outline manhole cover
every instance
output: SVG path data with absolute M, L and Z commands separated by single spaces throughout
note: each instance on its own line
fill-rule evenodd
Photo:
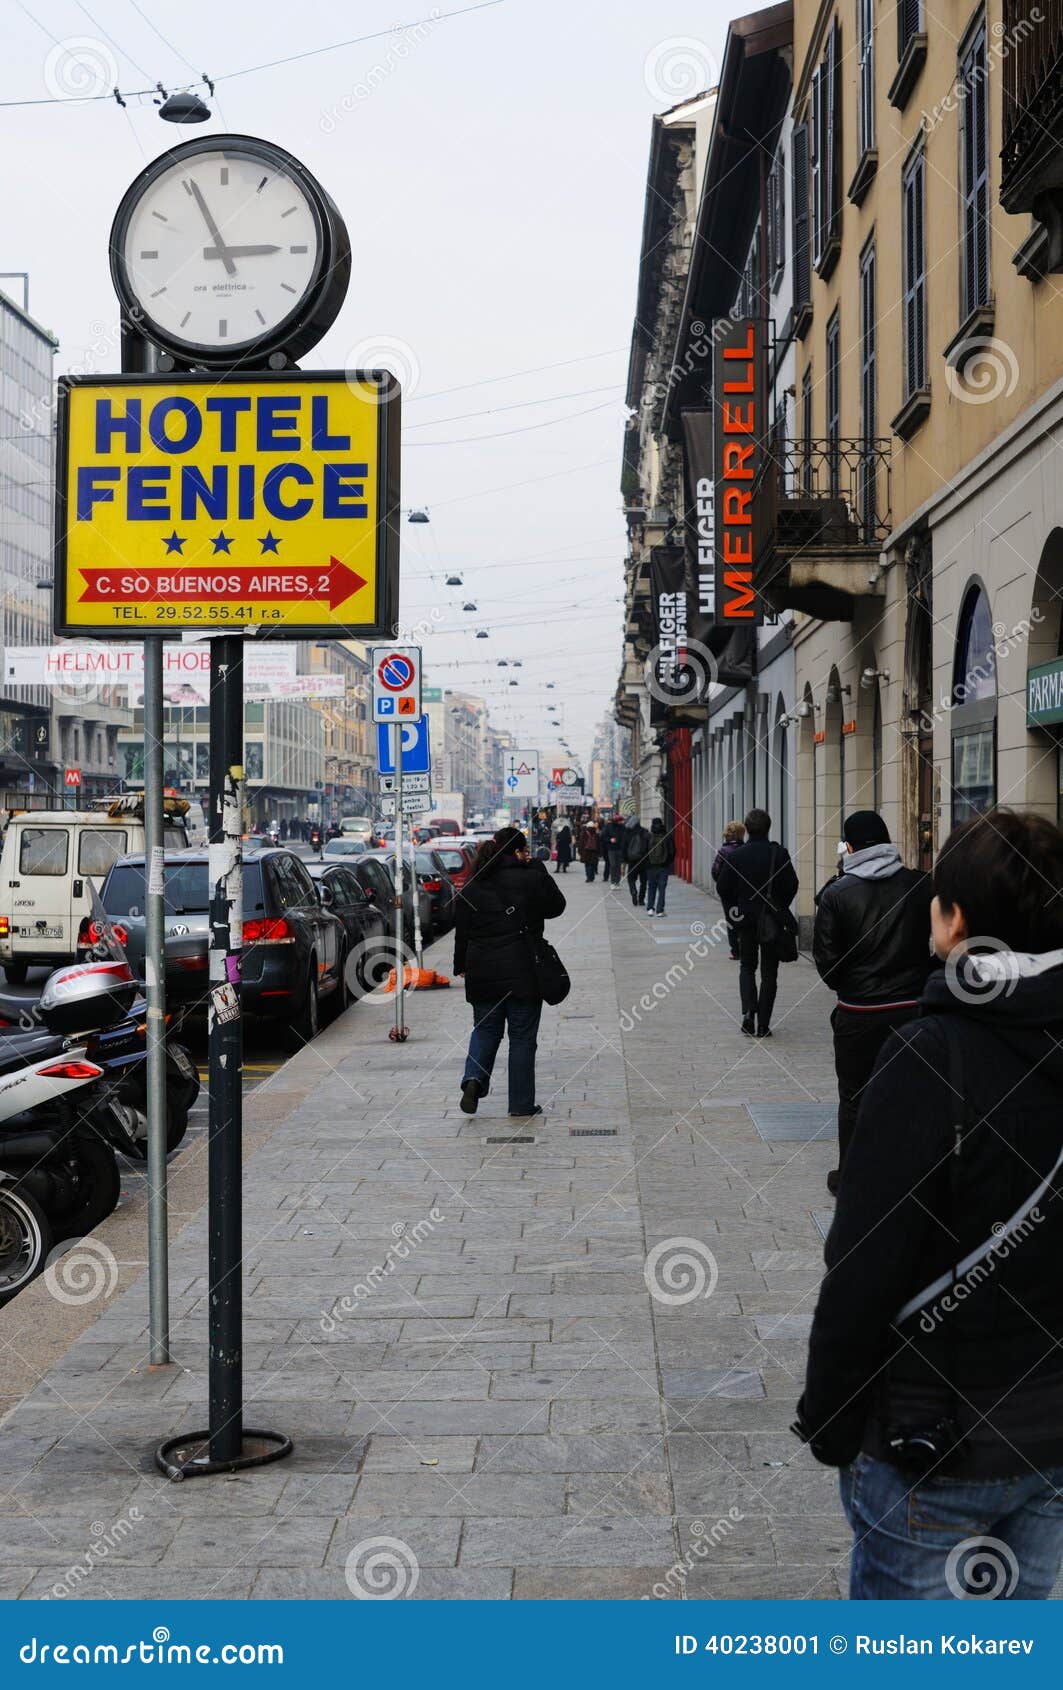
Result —
M 576 1138 L 615 1137 L 619 1134 L 617 1129 L 570 1128 L 569 1135 Z
M 536 1143 L 536 1135 L 489 1135 L 482 1140 L 486 1144 L 519 1145 Z

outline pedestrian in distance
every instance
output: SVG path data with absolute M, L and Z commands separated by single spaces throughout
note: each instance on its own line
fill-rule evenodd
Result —
M 558 831 L 556 844 L 557 854 L 557 866 L 555 872 L 566 873 L 572 860 L 573 846 L 571 827 L 566 823 Z
M 741 1029 L 746 1036 L 771 1037 L 770 1021 L 776 997 L 778 967 L 787 936 L 797 929 L 788 909 L 798 890 L 798 879 L 786 848 L 770 840 L 771 818 L 765 810 L 754 808 L 745 817 L 746 842 L 735 850 L 721 866 L 716 884 L 729 922 L 738 930 L 740 1000 L 742 1013 Z
M 1048 1598 L 1063 1556 L 1063 1143 L 1063 832 L 1044 816 L 998 809 L 954 828 L 935 863 L 930 918 L 935 955 L 945 964 L 926 981 L 917 1018 L 888 1036 L 861 1099 L 825 1251 L 826 1271 L 812 1325 L 805 1388 L 794 1428 L 822 1463 L 840 1468 L 841 1499 L 853 1534 L 851 1599 Z
M 525 835 L 514 827 L 504 827 L 479 847 L 472 873 L 458 896 L 455 913 L 454 975 L 464 976 L 466 998 L 472 1007 L 474 1024 L 463 1074 L 460 1106 L 464 1113 L 475 1114 L 480 1099 L 487 1095 L 502 1035 L 508 1031 L 508 1100 L 510 1116 L 533 1116 L 543 1112 L 535 1097 L 535 1059 L 543 996 L 535 965 L 535 944 L 542 940 L 545 921 L 561 915 L 567 905 L 563 893 L 555 887 L 544 862 L 531 857 Z
M 745 842 L 745 829 L 743 823 L 737 820 L 732 820 L 725 823 L 723 840 L 716 853 L 710 872 L 713 883 L 717 888 L 721 865 Z M 738 930 L 728 921 L 727 928 L 730 956 L 731 961 L 738 961 Z
M 612 886 L 619 886 L 623 869 L 624 819 L 620 812 L 616 811 L 611 819 L 606 822 L 601 834 L 601 844 L 605 865 L 605 871 Z
M 813 959 L 820 976 L 838 995 L 831 1019 L 839 1097 L 838 1120 L 839 1166 L 827 1175 L 828 1189 L 836 1193 L 862 1094 L 889 1033 L 914 1017 L 931 965 L 929 942 L 932 887 L 930 874 L 906 868 L 881 816 L 869 810 L 847 816 L 842 829 L 846 850 L 840 860 L 842 873 L 827 883 L 818 897 L 813 934 Z
M 624 832 L 623 851 L 628 885 L 634 907 L 645 906 L 647 875 L 648 871 L 646 858 L 650 842 L 649 833 L 635 815 L 627 819 Z
M 591 884 L 596 878 L 599 856 L 599 831 L 592 821 L 588 821 L 581 830 L 579 838 L 579 849 L 580 859 L 585 868 L 587 882 Z
M 648 848 L 645 860 L 647 869 L 646 884 L 647 917 L 665 915 L 665 902 L 668 879 L 675 857 L 674 841 L 661 818 L 654 818 L 651 823 Z

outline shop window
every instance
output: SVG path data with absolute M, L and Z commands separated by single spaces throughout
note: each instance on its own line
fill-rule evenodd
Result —
M 872 770 L 873 790 L 872 807 L 877 811 L 881 812 L 882 800 L 882 717 L 880 692 L 876 684 L 873 707 L 872 738 Z
M 959 623 L 952 689 L 952 824 L 957 824 L 990 809 L 996 801 L 996 728 L 997 694 L 996 657 L 989 603 L 982 586 L 972 583 L 964 600 Z

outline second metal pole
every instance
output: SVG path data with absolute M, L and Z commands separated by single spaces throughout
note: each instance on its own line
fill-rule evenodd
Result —
M 400 1042 L 405 1040 L 406 1032 L 404 1021 L 404 975 L 405 971 L 403 889 L 404 883 L 403 836 L 403 783 L 402 778 L 403 756 L 403 731 L 401 721 L 394 724 L 395 748 L 395 872 L 396 894 L 395 925 L 396 985 L 394 1040 Z M 415 878 L 411 894 L 416 900 L 417 892 Z
M 144 772 L 145 900 L 145 972 L 147 1011 L 146 1101 L 147 1109 L 149 1312 L 149 1365 L 162 1366 L 171 1361 L 169 1320 L 166 1080 L 166 1029 L 164 943 L 165 917 L 163 782 L 163 638 L 149 634 L 144 641 Z

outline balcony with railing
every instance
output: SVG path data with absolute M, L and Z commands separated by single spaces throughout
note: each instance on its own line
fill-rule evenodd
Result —
M 775 610 L 793 608 L 825 620 L 851 620 L 858 598 L 883 596 L 879 565 L 881 549 L 891 529 L 889 439 L 858 440 L 842 438 L 798 440 L 776 438 L 767 449 L 752 501 L 755 588 Z
M 1004 0 L 1002 48 L 1003 88 L 1001 204 L 1008 213 L 1032 212 L 1042 226 L 1041 270 L 1063 270 L 1063 0 L 1042 0 L 1032 9 L 1027 0 Z

